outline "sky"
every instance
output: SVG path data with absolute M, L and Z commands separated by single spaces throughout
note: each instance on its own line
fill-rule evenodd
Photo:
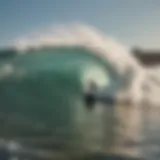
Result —
M 102 31 L 107 35 L 111 36 L 117 39 L 124 44 L 130 46 L 136 46 L 144 48 L 156 48 L 160 49 L 160 0 L 0 0 L 0 46 L 5 46 L 11 44 L 13 40 L 28 33 L 56 24 L 65 24 L 73 22 L 77 22 L 91 25 L 97 28 Z

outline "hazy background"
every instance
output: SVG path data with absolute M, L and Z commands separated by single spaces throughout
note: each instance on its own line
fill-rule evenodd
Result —
M 159 48 L 160 34 L 159 30 L 160 26 L 159 16 L 160 16 L 160 0 L 133 0 L 135 1 L 124 0 L 61 0 L 0 0 L 0 46 L 5 46 L 11 44 L 12 40 L 20 36 L 42 28 L 55 24 L 72 22 L 76 21 L 92 25 L 106 33 L 118 39 L 123 43 L 130 46 L 138 45 L 138 46 L 146 48 Z

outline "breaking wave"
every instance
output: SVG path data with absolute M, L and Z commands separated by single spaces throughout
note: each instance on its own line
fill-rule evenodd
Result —
M 65 25 L 54 26 L 46 29 L 46 30 L 39 32 L 33 33 L 15 40 L 14 45 L 19 52 L 20 53 L 25 53 L 29 50 L 33 49 L 36 50 L 40 50 L 45 47 L 71 47 L 80 46 L 85 48 L 92 52 L 91 53 L 109 61 L 119 74 L 123 75 L 129 73 L 131 77 L 130 78 L 130 83 L 129 87 L 125 91 L 134 102 L 139 101 L 142 97 L 143 96 L 142 89 L 142 85 L 144 84 L 145 76 L 146 74 L 144 69 L 136 60 L 130 53 L 130 49 L 124 46 L 111 37 L 108 37 L 93 27 L 79 24 L 72 24 L 63 26 Z

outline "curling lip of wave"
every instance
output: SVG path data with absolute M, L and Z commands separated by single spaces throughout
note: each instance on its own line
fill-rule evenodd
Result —
M 146 76 L 146 71 L 136 60 L 129 52 L 129 48 L 127 48 L 123 46 L 118 42 L 112 38 L 104 36 L 104 35 L 94 28 L 93 27 L 80 24 L 73 24 L 69 25 L 63 25 L 55 26 L 48 28 L 42 32 L 38 32 L 31 34 L 28 35 L 19 39 L 15 40 L 14 45 L 19 52 L 20 53 L 27 53 L 27 50 L 31 48 L 34 49 L 40 49 L 44 47 L 61 47 L 65 46 L 67 47 L 80 46 L 84 47 L 89 50 L 94 54 L 105 59 L 111 63 L 121 75 L 124 75 L 128 70 L 129 68 L 131 74 L 130 83 L 129 87 L 125 90 L 125 91 L 130 98 L 131 99 L 136 102 L 137 101 L 141 100 L 144 94 L 143 95 L 142 86 L 144 85 Z
M 102 34 L 100 34 L 100 32 L 94 28 L 89 26 L 76 24 L 71 24 L 73 25 L 60 25 L 55 27 L 51 27 L 51 28 L 45 31 L 39 33 L 37 32 L 15 40 L 14 45 L 16 49 L 22 53 L 27 50 L 31 48 L 34 49 L 40 49 L 44 47 L 56 46 L 60 47 L 64 46 L 68 47 L 79 46 L 85 47 L 85 48 L 90 50 L 95 54 L 101 57 L 105 57 L 116 66 L 118 70 L 125 70 L 125 68 L 131 65 L 135 68 L 140 68 L 139 63 L 133 59 L 135 58 L 128 54 L 129 50 L 128 48 L 124 47 L 120 44 L 114 39 L 110 37 L 107 37 Z

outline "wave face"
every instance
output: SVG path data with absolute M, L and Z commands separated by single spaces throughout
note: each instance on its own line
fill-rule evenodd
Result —
M 103 142 L 106 138 L 103 133 L 107 133 L 109 138 L 111 133 L 107 132 L 106 121 L 103 120 L 107 111 L 104 107 L 98 103 L 95 105 L 93 110 L 89 110 L 86 105 L 84 99 L 84 93 L 88 91 L 90 81 L 95 82 L 100 90 L 104 89 L 106 94 L 108 93 L 114 95 L 119 88 L 121 82 L 117 72 L 113 68 L 110 63 L 92 54 L 87 50 L 81 47 L 55 47 L 32 51 L 28 51 L 28 54 L 20 55 L 18 54 L 14 56 L 2 58 L 0 61 L 1 68 L 0 91 L 0 95 L 1 99 L 0 103 L 1 107 L 1 125 L 3 132 L 0 133 L 0 137 L 14 140 L 22 145 L 37 149 L 51 150 L 51 148 L 56 150 L 65 152 L 66 151 L 79 152 L 94 151 L 104 148 Z M 112 123 L 110 121 L 110 128 Z

